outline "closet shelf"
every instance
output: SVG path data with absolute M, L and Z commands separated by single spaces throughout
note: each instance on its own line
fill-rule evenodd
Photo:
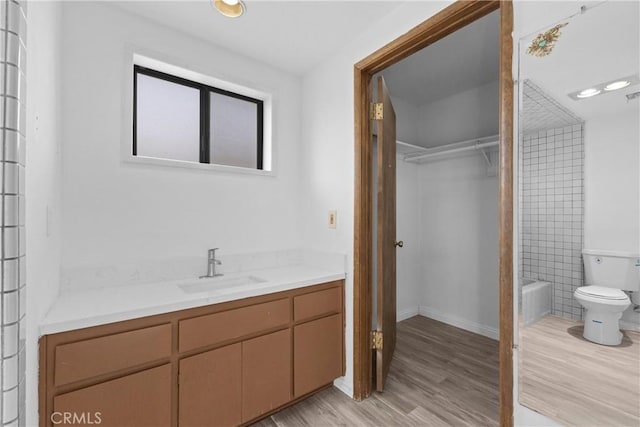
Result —
M 467 140 L 432 148 L 427 148 L 407 143 L 400 141 L 396 141 L 397 145 L 401 146 L 405 152 L 402 159 L 406 162 L 419 163 L 433 157 L 454 154 L 474 150 L 480 150 L 489 166 L 491 166 L 490 158 L 486 151 L 490 148 L 498 145 L 498 135 L 491 136 Z

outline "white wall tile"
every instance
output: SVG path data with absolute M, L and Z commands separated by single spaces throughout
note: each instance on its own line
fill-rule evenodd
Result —
M 10 258 L 14 258 L 18 257 L 19 253 L 19 232 L 18 228 L 14 227 L 12 228 L 4 228 L 3 232 L 4 238 L 4 251 L 3 255 L 4 259 Z
M 13 290 L 18 288 L 18 271 L 19 267 L 17 259 L 3 261 L 3 269 L 2 282 L 4 291 L 8 291 Z
M 525 135 L 521 141 L 521 163 L 523 167 L 519 175 L 521 224 L 522 273 L 524 277 L 553 281 L 554 287 L 553 314 L 564 316 L 570 318 L 580 318 L 582 312 L 580 307 L 573 297 L 574 288 L 582 285 L 582 261 L 580 255 L 582 235 L 583 203 L 583 156 L 581 124 L 551 129 L 542 129 L 533 134 Z M 527 116 L 529 120 L 537 120 L 536 127 L 544 126 L 545 113 L 539 111 L 534 115 Z M 557 105 L 547 108 L 553 111 L 557 110 Z M 543 96 L 540 102 L 547 102 Z
M 3 342 L 3 346 L 2 350 L 5 357 L 9 357 L 13 355 L 18 353 L 19 346 L 18 339 L 18 324 L 8 325 L 2 326 Z
M 3 219 L 4 221 L 4 226 L 17 226 L 19 221 L 19 197 L 16 195 L 9 195 L 4 197 L 4 215 Z
M 25 43 L 26 19 L 19 2 L 5 1 L 0 3 L 0 25 L 7 30 L 0 32 L 0 58 L 4 63 L 0 64 L 0 113 L 3 139 L 2 143 L 3 149 L 0 153 L 0 177 L 2 196 L 2 263 L 2 274 L 0 282 L 0 297 L 2 302 L 0 315 L 2 340 L 2 359 L 0 363 L 2 393 L 1 406 L 1 425 L 25 425 L 18 420 L 19 414 L 25 415 L 25 383 L 19 384 L 25 375 L 24 350 L 20 361 L 19 350 L 24 347 L 24 339 L 26 319 L 23 315 L 26 308 L 20 301 L 25 296 L 26 286 L 20 290 L 19 261 L 14 258 L 24 253 L 25 227 L 17 227 L 21 222 L 21 200 L 16 194 L 20 192 L 24 182 L 24 168 L 15 163 L 21 159 L 24 165 L 24 153 L 20 153 L 20 145 L 25 145 L 19 134 L 25 132 L 26 103 L 25 95 L 24 71 L 18 68 L 24 64 L 26 49 Z M 18 36 L 22 34 L 22 44 Z
M 19 310 L 18 291 L 13 291 L 15 292 L 4 293 L 3 298 L 3 304 L 2 321 L 4 324 L 17 322 L 19 318 Z
M 18 384 L 18 355 L 8 358 L 4 359 L 2 365 L 2 389 L 7 390 L 16 387 Z
M 17 387 L 9 391 L 3 392 L 2 401 L 3 409 L 2 422 L 7 423 L 13 420 L 18 417 L 18 392 Z

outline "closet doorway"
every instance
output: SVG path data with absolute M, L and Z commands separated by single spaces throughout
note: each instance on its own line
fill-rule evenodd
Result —
M 449 150 L 449 154 L 474 150 L 485 150 L 482 155 L 487 163 L 487 174 L 498 174 L 499 196 L 494 210 L 498 217 L 499 243 L 499 257 L 500 377 L 500 425 L 512 425 L 512 374 L 511 355 L 512 333 L 511 290 L 511 240 L 512 172 L 511 168 L 512 112 L 511 47 L 510 35 L 512 23 L 511 3 L 491 2 L 457 2 L 398 39 L 356 64 L 355 71 L 356 117 L 356 185 L 354 270 L 354 394 L 357 399 L 363 399 L 371 393 L 373 386 L 372 375 L 373 359 L 380 360 L 371 349 L 380 335 L 371 332 L 377 310 L 373 303 L 372 280 L 381 274 L 379 260 L 392 271 L 388 248 L 372 249 L 380 243 L 387 246 L 400 243 L 394 239 L 395 219 L 392 225 L 385 215 L 374 233 L 374 212 L 378 211 L 376 196 L 385 199 L 384 185 L 376 189 L 372 188 L 374 173 L 374 142 L 371 136 L 379 125 L 369 119 L 369 114 L 375 115 L 375 110 L 370 111 L 370 104 L 379 95 L 373 87 L 381 85 L 375 75 L 435 42 L 499 9 L 496 20 L 500 22 L 499 43 L 500 66 L 495 87 L 499 92 L 498 135 L 481 135 L 468 141 L 444 141 L 449 143 L 456 142 L 455 146 L 432 148 L 415 141 L 403 144 L 399 158 L 420 160 L 443 155 L 443 150 Z M 383 322 L 382 341 L 391 345 L 382 355 L 383 365 L 377 367 L 384 371 L 392 357 L 396 323 Z M 395 296 L 388 292 L 377 297 L 393 299 L 394 311 L 391 315 L 384 308 L 382 315 L 395 320 Z M 501 156 L 491 154 L 490 147 L 497 144 Z M 395 169 L 395 164 L 382 162 L 377 165 Z M 382 306 L 390 302 L 378 299 L 375 305 Z M 376 388 L 380 389 L 380 381 L 376 381 Z M 386 276 L 382 268 L 382 277 Z M 383 176 L 383 184 L 387 179 Z M 383 171 L 386 176 L 388 169 Z

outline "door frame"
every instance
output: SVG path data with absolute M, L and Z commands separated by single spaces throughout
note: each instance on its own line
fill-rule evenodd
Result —
M 357 401 L 366 398 L 372 391 L 372 344 L 371 340 L 372 320 L 372 217 L 372 159 L 371 128 L 369 106 L 372 101 L 371 83 L 373 75 L 493 11 L 500 9 L 499 122 L 499 288 L 499 339 L 499 365 L 500 426 L 513 427 L 513 365 L 512 358 L 513 336 L 513 97 L 512 60 L 513 44 L 511 35 L 513 28 L 513 6 L 511 0 L 498 0 L 478 1 L 458 0 L 401 36 L 382 47 L 354 65 L 355 148 L 354 265 L 353 303 L 354 309 L 354 397 Z

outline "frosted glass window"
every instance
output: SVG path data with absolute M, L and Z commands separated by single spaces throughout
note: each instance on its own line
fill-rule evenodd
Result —
M 186 161 L 199 162 L 200 158 L 200 90 L 196 88 L 187 86 L 144 74 L 138 72 L 136 88 L 136 134 L 135 155 L 149 157 Z
M 262 168 L 258 163 L 259 138 L 258 133 L 258 103 L 227 95 L 210 92 L 210 136 L 209 159 L 210 163 L 250 168 Z
M 263 133 L 264 101 L 144 67 L 134 64 L 135 91 L 134 104 L 134 124 L 133 156 L 176 160 L 188 162 L 222 165 L 253 169 L 263 169 Z

